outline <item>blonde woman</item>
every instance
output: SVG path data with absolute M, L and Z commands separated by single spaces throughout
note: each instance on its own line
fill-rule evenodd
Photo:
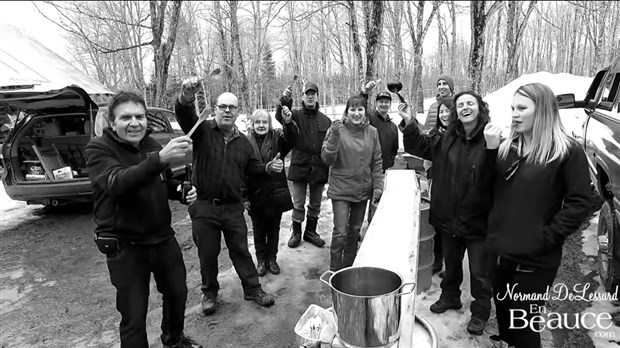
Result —
M 553 282 L 560 264 L 565 237 L 577 231 L 590 214 L 590 183 L 585 153 L 578 143 L 569 137 L 560 122 L 558 108 L 554 94 L 548 86 L 538 83 L 532 83 L 520 87 L 514 95 L 512 102 L 512 123 L 509 136 L 500 146 L 499 128 L 488 125 L 484 133 L 489 151 L 498 151 L 493 187 L 494 199 L 488 222 L 487 244 L 493 253 L 491 275 L 499 334 L 491 339 L 501 340 L 517 348 L 535 348 L 541 346 L 539 333 L 532 330 L 528 324 L 525 328 L 511 328 L 511 311 L 521 317 L 526 314 L 529 319 L 544 305 L 544 301 L 520 300 L 509 295 L 509 291 L 526 295 L 544 294 Z

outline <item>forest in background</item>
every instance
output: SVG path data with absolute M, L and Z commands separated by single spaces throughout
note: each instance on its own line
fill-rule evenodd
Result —
M 389 80 L 400 80 L 404 87 L 401 93 L 420 113 L 423 109 L 423 99 L 434 96 L 436 77 L 444 73 L 453 75 L 457 90 L 474 90 L 484 95 L 501 87 L 520 75 L 540 71 L 590 76 L 613 59 L 620 51 L 620 2 L 615 1 L 244 1 L 55 1 L 33 2 L 41 13 L 66 31 L 74 64 L 112 90 L 130 90 L 145 95 L 150 105 L 172 109 L 183 79 L 192 76 L 204 76 L 217 67 L 223 71 L 218 77 L 207 81 L 196 105 L 199 113 L 224 90 L 237 94 L 245 113 L 258 108 L 273 109 L 286 86 L 290 85 L 295 74 L 303 81 L 314 81 L 319 87 L 320 103 L 325 106 L 341 105 L 367 81 L 382 79 L 377 90 L 385 90 Z M 435 42 L 433 52 L 424 52 L 425 43 L 431 37 Z M 301 82 L 294 86 L 294 99 L 299 102 L 301 94 Z M 465 30 L 457 23 L 468 23 Z

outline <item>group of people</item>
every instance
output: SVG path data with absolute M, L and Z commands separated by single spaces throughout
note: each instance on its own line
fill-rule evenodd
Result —
M 553 283 L 560 264 L 563 244 L 567 236 L 577 231 L 591 212 L 590 183 L 585 154 L 579 143 L 570 137 L 562 126 L 554 93 L 545 84 L 531 83 L 518 88 L 511 101 L 512 121 L 507 139 L 501 139 L 501 129 L 491 123 L 488 106 L 479 94 L 471 91 L 459 92 L 453 96 L 440 90 L 453 87 L 452 79 L 444 76 L 438 80 L 438 101 L 434 106 L 437 117 L 432 131 L 426 132 L 403 104 L 398 107 L 403 120 L 399 126 L 402 132 L 405 151 L 432 162 L 430 213 L 429 221 L 435 229 L 441 247 L 436 249 L 434 272 L 442 269 L 442 258 L 445 265 L 440 298 L 429 307 L 434 314 L 462 308 L 460 285 L 463 279 L 463 256 L 467 250 L 473 301 L 470 306 L 471 318 L 466 328 L 470 334 L 481 335 L 490 316 L 492 297 L 495 305 L 499 334 L 490 336 L 498 347 L 536 348 L 541 346 L 539 332 L 532 329 L 537 323 L 524 327 L 515 325 L 510 310 L 521 310 L 527 313 L 527 320 L 536 315 L 543 304 L 542 296 Z M 506 296 L 507 292 L 526 296 Z
M 368 108 L 368 92 L 377 85 L 371 81 L 347 100 L 343 116 L 331 120 L 319 110 L 317 84 L 305 83 L 300 109 L 294 109 L 290 87 L 283 92 L 275 117 L 283 126 L 274 130 L 269 112 L 261 109 L 252 112 L 247 136 L 234 126 L 239 112 L 239 98 L 226 91 L 217 98 L 213 120 L 200 120 L 194 107 L 195 94 L 202 87 L 195 76 L 184 81 L 175 106 L 177 121 L 186 134 L 195 129 L 193 135 L 175 138 L 162 148 L 147 132 L 145 99 L 128 91 L 116 94 L 109 107 L 109 128 L 87 145 L 87 163 L 93 187 L 96 246 L 106 255 L 110 278 L 117 291 L 117 307 L 122 317 L 120 325 L 121 347 L 148 347 L 145 324 L 151 272 L 163 297 L 162 340 L 165 347 L 201 347 L 183 333 L 184 311 L 187 298 L 186 273 L 180 248 L 174 237 L 168 199 L 179 199 L 182 186 L 172 178 L 168 164 L 193 149 L 192 189 L 186 194 L 200 265 L 203 314 L 212 315 L 218 309 L 218 257 L 223 234 L 232 263 L 241 281 L 244 298 L 267 308 L 275 303 L 274 297 L 263 290 L 258 277 L 281 272 L 277 257 L 282 213 L 293 209 L 289 248 L 297 248 L 303 240 L 321 248 L 326 243 L 317 230 L 324 187 L 333 207 L 333 228 L 330 247 L 330 270 L 337 271 L 353 264 L 365 215 L 369 222 L 382 195 L 384 172 L 393 166 L 398 149 L 399 128 L 403 136 L 405 151 L 429 161 L 430 222 L 436 230 L 434 272 L 440 272 L 445 262 L 440 297 L 430 308 L 435 314 L 462 307 L 460 286 L 463 279 L 463 256 L 468 253 L 473 301 L 467 332 L 481 335 L 491 312 L 491 296 L 512 287 L 521 292 L 542 292 L 553 282 L 560 262 L 562 244 L 566 236 L 576 230 L 589 214 L 589 181 L 584 152 L 563 130 L 553 92 L 541 83 L 519 87 L 512 102 L 513 121 L 508 139 L 501 139 L 501 130 L 490 122 L 489 109 L 480 95 L 472 91 L 455 93 L 453 78 L 442 74 L 438 81 L 438 99 L 431 107 L 426 126 L 420 125 L 404 102 L 397 107 L 403 120 L 398 127 L 388 116 L 392 100 L 390 92 L 377 93 L 375 111 Z M 493 338 L 516 347 L 540 347 L 540 336 L 530 329 L 510 329 L 509 309 L 527 309 L 538 301 L 499 300 L 494 297 L 500 335 Z M 249 252 L 244 215 L 246 209 L 252 219 L 257 265 Z M 283 160 L 290 151 L 290 167 L 285 175 Z

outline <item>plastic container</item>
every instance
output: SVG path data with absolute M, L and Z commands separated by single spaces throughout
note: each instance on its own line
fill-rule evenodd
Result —
M 296 333 L 297 343 L 304 348 L 308 348 L 331 347 L 331 343 L 336 333 L 336 327 L 333 313 L 319 306 L 312 304 L 308 308 L 300 318 L 293 331 Z M 314 332 L 310 327 L 314 325 Z

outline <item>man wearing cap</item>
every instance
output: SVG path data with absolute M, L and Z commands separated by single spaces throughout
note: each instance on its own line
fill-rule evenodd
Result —
M 429 131 L 435 127 L 437 116 L 438 103 L 442 100 L 446 98 L 453 98 L 454 94 L 454 82 L 451 76 L 447 75 L 439 75 L 437 82 L 437 90 L 438 92 L 436 98 L 437 101 L 430 106 L 429 111 L 424 124 L 426 131 Z
M 321 205 L 323 189 L 328 180 L 329 168 L 321 158 L 321 148 L 327 131 L 331 125 L 331 120 L 319 111 L 318 96 L 319 89 L 315 83 L 310 82 L 304 85 L 301 109 L 292 110 L 292 92 L 289 87 L 284 91 L 275 115 L 276 119 L 283 124 L 283 113 L 290 114 L 297 127 L 298 134 L 294 135 L 296 140 L 291 153 L 290 165 L 287 177 L 292 183 L 293 212 L 292 217 L 292 233 L 287 245 L 292 248 L 299 246 L 302 238 L 302 224 L 304 220 L 305 212 L 306 193 L 309 187 L 309 200 L 305 230 L 303 234 L 303 239 L 320 248 L 326 243 L 316 231 Z
M 398 130 L 396 124 L 391 119 L 388 114 L 391 104 L 391 96 L 390 92 L 385 91 L 377 94 L 376 99 L 376 110 L 367 113 L 370 124 L 377 129 L 382 153 L 383 166 L 382 164 L 383 173 L 394 165 L 394 161 L 398 151 Z M 361 94 L 367 99 L 369 90 L 375 87 L 376 82 L 372 81 L 366 84 L 365 89 Z M 377 206 L 371 203 L 368 210 L 368 222 L 370 223 Z

